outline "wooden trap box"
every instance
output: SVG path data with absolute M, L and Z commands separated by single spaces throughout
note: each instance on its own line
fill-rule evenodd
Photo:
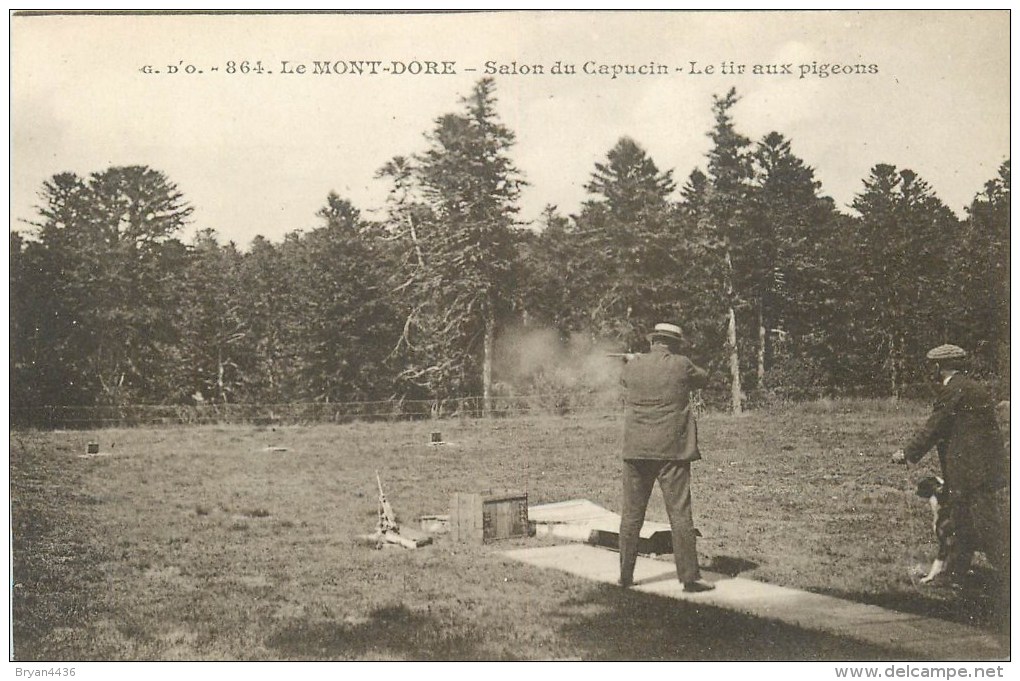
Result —
M 473 543 L 481 543 L 496 540 L 531 536 L 526 492 L 454 493 L 451 498 L 449 521 L 449 531 L 454 541 Z

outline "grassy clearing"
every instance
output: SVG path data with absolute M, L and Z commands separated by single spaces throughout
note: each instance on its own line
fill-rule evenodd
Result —
M 716 609 L 659 599 L 505 561 L 497 550 L 546 541 L 533 538 L 480 547 L 453 544 L 446 536 L 417 551 L 375 549 L 358 540 L 376 524 L 375 470 L 379 471 L 396 513 L 409 523 L 421 514 L 446 513 L 451 492 L 506 488 L 527 490 L 531 504 L 583 497 L 619 510 L 619 420 L 611 415 L 272 428 L 221 427 L 11 433 L 15 660 L 32 660 L 573 659 L 824 660 L 901 658 L 897 653 Z M 743 418 L 709 415 L 700 424 L 705 460 L 695 465 L 695 510 L 703 566 L 768 581 L 1001 630 L 1008 625 L 1008 603 L 920 586 L 911 572 L 934 555 L 928 508 L 912 494 L 915 480 L 938 466 L 934 459 L 908 470 L 888 463 L 889 454 L 925 416 L 924 407 L 842 402 L 755 413 Z M 104 457 L 80 458 L 89 440 L 99 441 Z M 648 517 L 665 522 L 665 512 L 656 493 Z M 429 432 L 438 428 L 449 445 L 429 448 Z

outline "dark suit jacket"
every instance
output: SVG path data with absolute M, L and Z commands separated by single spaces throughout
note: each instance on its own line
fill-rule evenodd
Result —
M 964 374 L 955 374 L 941 389 L 934 403 L 933 413 L 904 450 L 908 461 L 916 464 L 933 446 L 937 446 L 946 487 L 950 497 L 962 495 L 972 491 L 998 489 L 1008 484 L 1008 465 L 991 395 L 982 386 Z
M 698 447 L 696 422 L 689 403 L 689 392 L 706 384 L 707 372 L 697 367 L 685 356 L 670 353 L 664 345 L 653 345 L 649 353 L 637 355 L 625 365 L 621 381 L 626 389 L 626 405 L 623 452 L 623 459 L 645 459 L 694 461 L 701 458 Z

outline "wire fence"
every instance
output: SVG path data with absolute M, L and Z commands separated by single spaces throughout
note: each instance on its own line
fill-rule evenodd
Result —
M 497 395 L 487 401 L 480 396 L 427 400 L 395 400 L 269 404 L 207 403 L 182 405 L 38 406 L 10 406 L 12 428 L 61 429 L 94 429 L 111 427 L 205 425 L 211 424 L 282 425 L 392 421 L 424 419 L 503 418 L 525 415 L 611 414 L 622 411 L 623 395 L 619 390 L 604 391 L 581 391 L 520 395 Z M 889 398 L 878 385 L 863 385 L 839 389 L 797 386 L 748 391 L 743 397 L 742 404 L 745 409 L 764 409 L 829 399 L 860 400 Z M 691 396 L 697 413 L 730 410 L 731 394 L 726 388 L 701 389 Z M 905 401 L 930 401 L 936 393 L 937 385 L 926 383 L 901 386 L 899 398 Z M 989 382 L 988 387 L 996 394 L 1001 393 L 1001 385 Z
M 289 425 L 413 420 L 439 418 L 501 418 L 525 414 L 561 414 L 612 410 L 623 406 L 619 393 L 593 393 L 579 394 L 549 394 L 490 398 L 488 410 L 485 399 L 477 396 L 431 400 L 396 400 L 270 404 L 209 403 L 190 405 L 143 405 L 11 407 L 11 426 L 17 428 L 62 429 L 86 429 L 112 427 L 222 424 Z

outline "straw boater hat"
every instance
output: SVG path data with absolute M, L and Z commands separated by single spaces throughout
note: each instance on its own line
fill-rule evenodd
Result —
M 967 352 L 958 346 L 950 344 L 944 344 L 930 350 L 925 356 L 930 360 L 936 361 L 955 360 L 964 360 L 967 356 Z
M 655 325 L 654 330 L 646 337 L 650 342 L 661 341 L 665 341 L 677 343 L 682 341 L 683 337 L 681 328 L 675 325 L 666 323 L 659 323 Z

